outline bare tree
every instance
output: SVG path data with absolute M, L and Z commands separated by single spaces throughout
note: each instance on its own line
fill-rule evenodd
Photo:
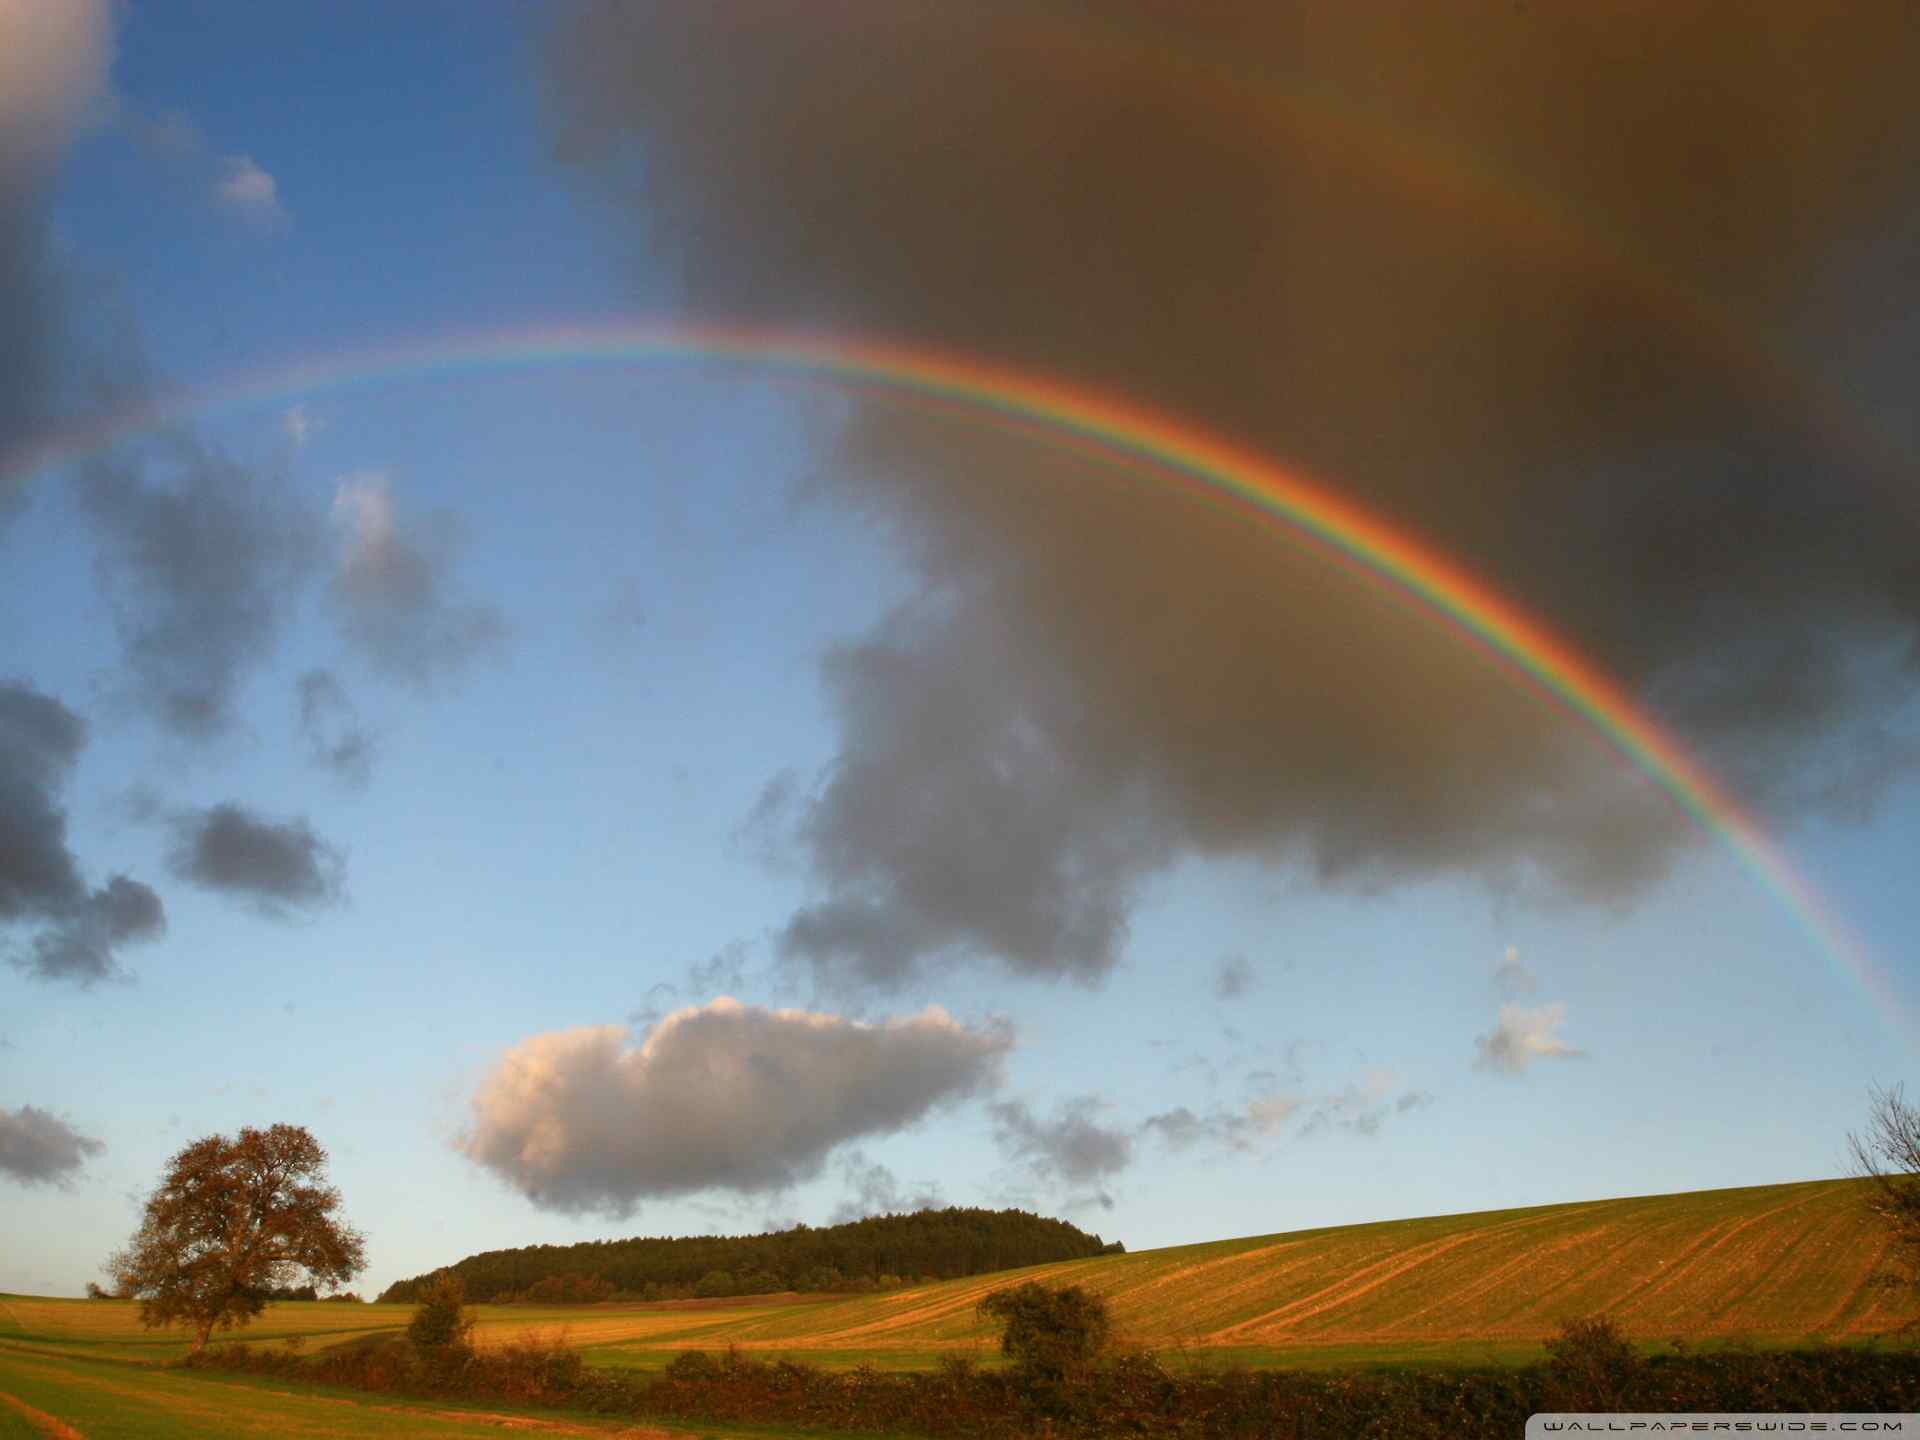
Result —
M 175 1154 L 161 1183 L 146 1203 L 143 1223 L 127 1247 L 110 1258 L 107 1268 L 121 1294 L 138 1297 L 142 1324 L 154 1329 L 182 1319 L 194 1328 L 193 1353 L 203 1349 L 213 1329 L 245 1324 L 264 1308 L 267 1291 L 290 1283 L 300 1271 L 322 1285 L 343 1283 L 365 1267 L 363 1237 L 336 1218 L 340 1192 L 324 1183 L 326 1152 L 305 1128 L 280 1123 L 265 1131 L 244 1127 L 234 1139 L 214 1134 Z
M 1905 1102 L 1902 1087 L 1872 1089 L 1867 1131 L 1848 1135 L 1855 1172 L 1871 1182 L 1867 1203 L 1891 1228 L 1894 1245 L 1911 1282 L 1920 1281 L 1920 1108 Z

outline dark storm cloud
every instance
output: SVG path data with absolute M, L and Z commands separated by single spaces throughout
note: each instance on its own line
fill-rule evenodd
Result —
M 307 746 L 310 762 L 334 775 L 345 786 L 363 790 L 370 781 L 374 743 L 371 734 L 361 725 L 358 713 L 336 676 L 327 669 L 315 669 L 302 674 L 296 683 L 300 732 Z
M 267 912 L 278 914 L 290 907 L 309 908 L 332 902 L 340 893 L 344 868 L 344 857 L 315 834 L 304 819 L 274 821 L 251 813 L 236 804 L 228 803 L 173 818 L 174 846 L 169 863 L 177 876 L 202 887 L 250 900 Z
M 1838 441 L 1855 424 L 1778 379 L 1761 356 L 1808 333 L 1803 298 L 1915 204 L 1920 114 L 1907 98 L 1920 40 L 1904 2 L 1828 10 L 1773 0 L 1738 16 L 1698 2 L 1594 13 L 1580 6 L 1201 6 L 833 3 L 822 5 L 582 4 L 557 28 L 547 61 L 557 151 L 631 209 L 650 300 L 705 317 L 875 332 L 1071 377 L 1204 424 L 1329 480 L 1485 576 L 1593 656 L 1772 817 L 1861 813 L 1915 758 L 1900 716 L 1919 679 L 1913 485 Z M 1460 873 L 1545 893 L 1617 902 L 1656 882 L 1696 833 L 1656 790 L 1623 774 L 1580 727 L 1336 570 L 1229 516 L 979 427 L 861 404 L 825 490 L 894 529 L 926 578 L 927 600 L 829 659 L 841 750 L 801 827 L 821 893 L 786 932 L 786 952 L 835 980 L 898 984 L 939 956 L 991 955 L 1018 973 L 1097 979 L 1113 965 L 1139 885 L 1184 855 L 1278 859 L 1347 886 Z M 1787 351 L 1792 368 L 1844 387 L 1846 357 Z M 1910 334 L 1920 308 L 1883 296 L 1874 323 Z
M 0 682 L 0 926 L 35 926 L 23 949 L 8 955 L 9 964 L 37 979 L 72 982 L 83 987 L 123 975 L 114 958 L 117 946 L 156 938 L 165 928 L 164 908 L 158 895 L 142 883 L 118 874 L 103 889 L 87 890 L 78 860 L 68 845 L 66 816 L 58 800 L 86 740 L 85 722 L 59 701 L 17 682 Z
M 505 636 L 505 624 L 491 605 L 456 601 L 447 593 L 457 548 L 457 528 L 450 512 L 436 512 L 411 533 L 401 528 L 387 483 L 380 475 L 361 475 L 342 483 L 335 501 L 334 514 L 345 530 L 345 546 L 333 584 L 347 638 L 384 675 L 423 687 L 461 670 L 476 657 L 497 650 Z
M 997 665 L 1003 637 L 972 608 L 957 617 L 928 608 L 895 615 L 879 634 L 830 655 L 826 673 L 839 713 L 842 753 L 827 785 L 802 822 L 801 832 L 829 896 L 794 915 L 780 938 L 784 954 L 805 960 L 830 984 L 898 985 L 910 977 L 926 955 L 945 951 L 994 955 L 1018 972 L 1097 979 L 1112 962 L 1136 882 L 1168 854 L 1164 829 L 1127 788 L 1102 789 L 1082 755 L 1026 710 L 1035 693 L 1063 689 L 1036 676 L 1031 686 Z
M 104 1143 L 81 1134 L 53 1114 L 25 1104 L 14 1111 L 0 1106 L 0 1175 L 27 1185 L 42 1184 L 66 1186 L 82 1168 L 88 1157 L 105 1152 Z
M 156 722 L 179 739 L 213 741 L 231 730 L 240 686 L 272 654 L 291 604 L 310 578 L 319 534 L 316 517 L 300 512 L 274 487 L 185 431 L 175 431 L 139 453 L 90 463 L 80 476 L 81 498 L 102 543 L 101 583 L 113 605 L 137 700 Z
M 724 998 L 666 1016 L 636 1046 L 626 1026 L 585 1027 L 536 1035 L 511 1049 L 473 1098 L 474 1124 L 458 1148 L 546 1209 L 628 1215 L 641 1200 L 713 1190 L 772 1192 L 819 1174 L 833 1149 L 860 1138 L 893 1133 L 996 1083 L 1012 1037 L 1000 1026 L 969 1029 L 937 1008 L 871 1025 L 824 1013 L 765 1009 Z

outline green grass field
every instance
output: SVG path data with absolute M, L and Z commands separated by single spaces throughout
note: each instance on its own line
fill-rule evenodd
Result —
M 1043 1266 L 884 1294 L 573 1307 L 475 1306 L 479 1345 L 563 1331 L 591 1364 L 647 1372 L 685 1349 L 735 1346 L 838 1368 L 926 1369 L 956 1350 L 990 1359 L 996 1336 L 975 1312 L 983 1295 L 1026 1278 L 1084 1285 L 1107 1298 L 1122 1340 L 1157 1350 L 1174 1368 L 1232 1364 L 1315 1367 L 1515 1364 L 1540 1359 L 1542 1342 L 1564 1317 L 1606 1312 L 1651 1351 L 1678 1337 L 1695 1345 L 1747 1341 L 1766 1346 L 1857 1342 L 1892 1330 L 1910 1316 L 1906 1294 L 1871 1284 L 1888 1246 L 1855 1181 L 1824 1181 L 1421 1219 L 1261 1236 Z M 180 1331 L 142 1331 L 132 1303 L 0 1296 L 0 1397 L 0 1435 L 52 1433 L 28 1411 L 55 1417 L 83 1435 L 498 1435 L 502 1423 L 448 1407 L 385 1402 L 161 1368 L 188 1349 Z M 410 1306 L 277 1303 L 237 1337 L 253 1345 L 299 1344 L 308 1352 L 405 1327 Z M 542 1415 L 537 1424 L 566 1433 L 669 1434 L 664 1430 Z

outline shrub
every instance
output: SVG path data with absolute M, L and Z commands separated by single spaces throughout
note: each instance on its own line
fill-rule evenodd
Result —
M 979 1303 L 980 1314 L 1004 1322 L 1001 1350 L 1012 1361 L 1016 1373 L 1030 1385 L 1056 1386 L 1086 1378 L 1109 1341 L 1112 1326 L 1104 1299 L 1079 1287 L 1050 1288 L 1031 1281 L 1013 1289 L 995 1292 Z
M 1550 1391 L 1569 1402 L 1563 1408 L 1578 1410 L 1602 1410 L 1632 1408 L 1624 1403 L 1627 1392 L 1642 1373 L 1642 1361 L 1629 1340 L 1610 1316 L 1598 1315 L 1564 1319 L 1556 1336 L 1544 1342 L 1549 1356 Z
M 717 1374 L 719 1367 L 707 1352 L 700 1350 L 688 1350 L 676 1355 L 664 1369 L 665 1378 L 679 1382 L 694 1383 L 708 1382 Z
M 566 1333 L 545 1339 L 531 1332 L 485 1355 L 483 1365 L 487 1389 L 519 1401 L 535 1401 L 568 1396 L 581 1384 L 584 1362 L 579 1352 L 568 1348 Z
M 431 1277 L 418 1288 L 419 1303 L 406 1332 L 408 1341 L 423 1358 L 440 1356 L 451 1350 L 467 1348 L 473 1324 L 464 1307 L 464 1289 L 458 1275 L 443 1271 Z

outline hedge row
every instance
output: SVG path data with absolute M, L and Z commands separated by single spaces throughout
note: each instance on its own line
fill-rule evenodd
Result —
M 375 1390 L 671 1419 L 799 1425 L 1005 1440 L 1028 1436 L 1281 1437 L 1291 1440 L 1372 1437 L 1395 1440 L 1521 1433 L 1529 1413 L 1559 1410 L 1701 1411 L 1920 1411 L 1920 1355 L 1868 1348 L 1775 1352 L 1732 1350 L 1640 1358 L 1603 1327 L 1599 1335 L 1564 1334 L 1551 1363 L 1527 1368 L 1402 1372 L 1227 1371 L 1174 1376 L 1148 1352 L 1123 1355 L 1074 1384 L 1037 1384 L 1009 1372 L 983 1372 L 956 1356 L 935 1373 L 881 1374 L 869 1368 L 833 1373 L 790 1361 L 762 1361 L 742 1353 L 684 1352 L 658 1377 L 588 1368 L 565 1344 L 532 1339 L 480 1352 L 458 1345 L 426 1355 L 389 1336 L 307 1357 L 283 1350 L 233 1345 L 205 1352 L 192 1363 Z

